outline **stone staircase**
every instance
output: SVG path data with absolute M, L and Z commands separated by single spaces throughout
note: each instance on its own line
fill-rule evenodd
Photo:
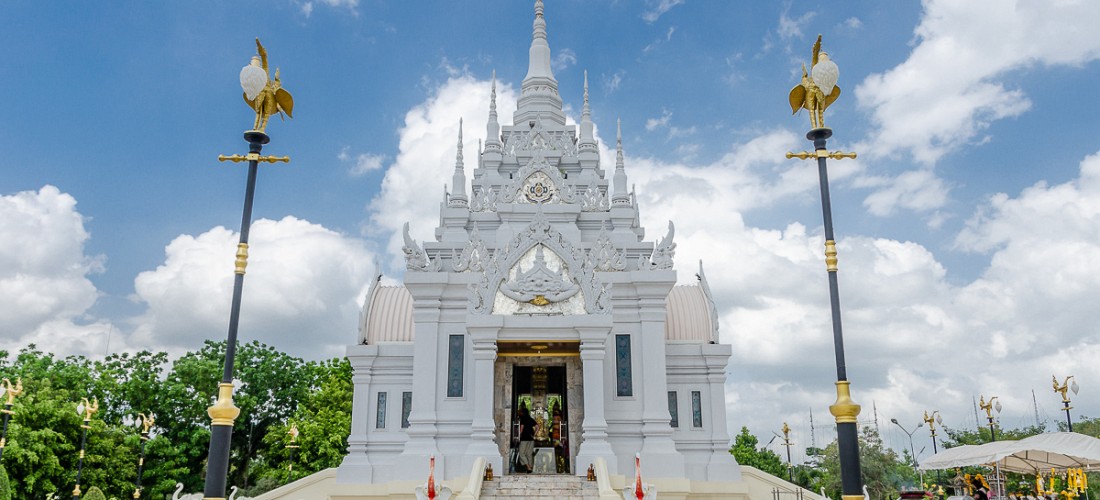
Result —
M 480 500 L 488 500 L 522 498 L 533 499 L 578 500 L 595 500 L 599 498 L 598 489 L 595 482 L 586 481 L 584 477 L 565 474 L 547 475 L 521 474 L 499 476 L 492 481 L 483 483 Z

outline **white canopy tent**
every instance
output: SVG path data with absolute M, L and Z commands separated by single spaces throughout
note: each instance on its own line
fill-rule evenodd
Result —
M 919 468 L 924 470 L 945 469 L 967 466 L 982 465 L 999 465 L 1002 471 L 1024 473 L 1034 473 L 1038 471 L 1048 471 L 1052 468 L 1060 469 L 1100 467 L 1100 439 L 1077 433 L 1059 432 L 1040 434 L 1016 441 L 1001 441 L 979 445 L 966 445 L 948 449 L 921 461 Z

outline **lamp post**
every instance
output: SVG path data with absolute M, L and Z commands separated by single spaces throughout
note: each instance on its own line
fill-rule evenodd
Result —
M 13 387 L 9 379 L 3 378 L 0 382 L 0 397 L 6 397 L 4 408 L 0 411 L 3 415 L 2 420 L 2 432 L 0 432 L 0 458 L 2 458 L 4 449 L 6 445 L 6 434 L 10 418 L 13 414 L 12 408 L 15 397 L 23 393 L 23 388 L 20 378 Z
M 272 81 L 268 71 L 267 53 L 258 38 L 256 41 L 258 56 L 253 56 L 252 61 L 242 69 L 240 77 L 246 101 L 256 114 L 254 129 L 244 132 L 244 139 L 249 143 L 249 153 L 245 155 L 219 155 L 219 161 L 248 162 L 249 166 L 247 177 L 239 244 L 236 252 L 234 285 L 227 339 L 226 356 L 216 402 L 207 410 L 212 422 L 211 434 L 204 491 L 204 498 L 210 500 L 223 499 L 225 495 L 233 423 L 241 411 L 233 403 L 233 369 L 244 277 L 248 255 L 248 242 L 257 172 L 259 162 L 289 162 L 289 157 L 260 156 L 261 148 L 271 140 L 264 132 L 269 117 L 274 114 L 284 112 L 290 117 L 294 103 L 289 93 L 281 87 L 278 69 Z
M 150 429 L 154 424 L 155 420 L 153 414 L 147 415 L 139 412 L 138 417 L 137 424 L 142 426 L 140 455 L 137 470 L 137 475 L 135 481 L 135 489 L 132 495 L 134 499 L 140 499 L 142 486 L 141 487 L 142 474 L 146 445 L 149 438 Z
M 1054 392 L 1059 393 L 1062 397 L 1064 408 L 1063 410 L 1066 412 L 1068 431 L 1073 432 L 1072 422 L 1070 415 L 1070 410 L 1073 408 L 1069 406 L 1071 402 L 1067 394 L 1067 389 L 1071 390 L 1076 396 L 1080 390 L 1076 380 L 1073 380 L 1072 385 L 1069 385 L 1069 381 L 1074 378 L 1072 375 L 1067 377 L 1063 383 L 1059 385 L 1056 377 L 1052 374 L 1053 388 Z
M 82 432 L 78 463 L 78 467 L 75 487 L 73 491 L 73 500 L 78 500 L 81 495 L 80 482 L 85 451 L 87 432 L 90 428 L 90 423 L 92 415 L 98 411 L 98 402 L 95 397 L 89 405 L 88 398 L 82 398 L 82 402 L 77 405 L 76 410 L 78 415 L 83 415 L 83 423 L 81 426 Z
M 295 450 L 300 447 L 297 443 L 297 439 L 299 435 L 299 431 L 295 424 L 293 424 L 287 433 L 290 437 L 290 442 L 285 447 L 289 449 L 290 455 L 288 465 L 287 480 L 285 481 L 289 483 L 292 477 L 292 470 L 294 462 L 294 458 Z
M 827 53 L 821 50 L 821 35 L 812 48 L 811 73 L 807 73 L 804 65 L 801 83 L 790 91 L 789 100 L 793 113 L 805 108 L 809 111 L 812 129 L 806 134 L 807 139 L 814 143 L 814 152 L 787 153 L 786 158 L 817 159 L 818 166 L 825 237 L 825 252 L 829 287 L 837 377 L 836 387 L 837 401 L 829 407 L 837 426 L 843 500 L 858 500 L 863 498 L 863 483 L 860 473 L 857 419 L 861 407 L 851 399 L 849 382 L 846 375 L 837 273 L 837 252 L 833 228 L 827 170 L 827 159 L 855 158 L 857 153 L 828 152 L 826 145 L 833 131 L 823 125 L 824 110 L 840 96 L 840 89 L 836 84 L 839 72 L 836 64 L 829 60 Z
M 991 441 L 994 442 L 996 441 L 994 418 L 991 411 L 995 409 L 998 414 L 1002 411 L 1002 406 L 999 400 L 994 405 L 993 401 L 999 398 L 996 396 L 991 397 L 988 401 L 984 400 L 984 395 L 979 398 L 979 407 L 986 412 L 990 430 L 991 432 Z
M 912 431 L 908 430 L 898 422 L 896 418 L 891 418 L 890 421 L 897 426 L 906 433 L 909 439 L 910 449 L 911 455 L 911 459 L 913 463 L 914 470 L 918 472 L 915 450 L 913 443 L 913 433 L 918 429 L 923 426 L 923 422 L 918 424 Z
M 790 428 L 786 422 L 784 422 L 782 430 L 783 433 L 784 445 L 786 447 L 787 459 L 787 463 L 789 482 L 793 483 L 793 469 L 791 457 L 791 448 L 792 444 L 789 439 Z
M 933 442 L 934 450 L 934 454 L 938 454 L 938 447 L 936 437 L 936 433 L 935 424 L 942 424 L 942 417 L 937 411 L 933 411 L 931 415 L 925 409 L 924 414 L 923 421 L 928 424 Z M 937 482 L 941 482 L 941 473 L 938 469 L 936 474 L 937 478 Z

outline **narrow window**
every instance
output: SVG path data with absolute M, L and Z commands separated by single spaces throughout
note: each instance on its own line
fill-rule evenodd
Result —
M 402 392 L 402 409 L 401 428 L 409 428 L 409 423 L 408 419 L 411 412 L 412 400 L 412 392 Z
M 702 424 L 701 403 L 701 391 L 692 391 L 691 395 L 692 399 L 692 411 L 693 427 L 700 428 L 704 425 Z
M 678 428 L 679 424 L 678 417 L 678 407 L 677 392 L 673 391 L 668 391 L 668 404 L 670 416 L 671 417 L 670 424 L 672 428 Z
M 632 385 L 631 352 L 631 340 L 629 334 L 617 334 L 615 339 L 616 343 L 616 362 L 617 396 L 633 396 Z
M 449 339 L 448 374 L 447 397 L 463 397 L 463 370 L 464 348 L 464 339 L 463 335 L 451 335 Z
M 377 398 L 376 423 L 376 429 L 384 429 L 385 427 L 386 412 L 387 396 L 387 392 L 379 392 Z

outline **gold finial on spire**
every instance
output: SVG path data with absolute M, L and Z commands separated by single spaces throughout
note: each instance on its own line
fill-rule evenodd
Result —
M 839 97 L 841 90 L 836 84 L 839 73 L 837 65 L 828 58 L 828 54 L 821 50 L 821 35 L 819 35 L 812 49 L 811 69 L 808 73 L 803 64 L 801 82 L 790 91 L 789 100 L 792 110 L 792 114 L 796 113 L 801 109 L 809 110 L 811 125 L 815 129 L 825 127 L 823 116 L 825 110 Z
M 257 37 L 256 42 L 258 56 L 253 56 L 251 62 L 242 69 L 240 75 L 240 80 L 244 93 L 244 100 L 256 113 L 256 118 L 254 124 L 254 131 L 263 132 L 270 116 L 280 112 L 292 118 L 293 104 L 293 99 L 290 93 L 282 88 L 278 68 L 276 69 L 274 79 L 270 79 L 267 53 Z

